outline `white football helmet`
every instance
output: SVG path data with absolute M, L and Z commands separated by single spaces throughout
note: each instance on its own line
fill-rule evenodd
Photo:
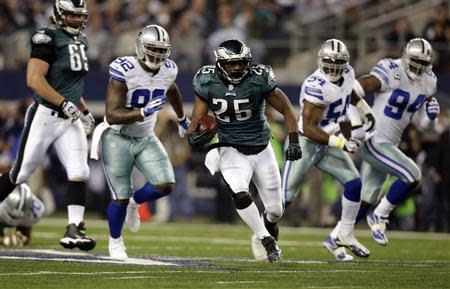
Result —
M 237 39 L 230 39 L 221 43 L 217 49 L 214 52 L 216 59 L 216 66 L 220 75 L 228 81 L 233 84 L 237 84 L 249 73 L 252 60 L 252 56 L 250 52 L 250 48 L 241 41 Z
M 322 44 L 318 54 L 318 66 L 321 71 L 325 74 L 330 81 L 334 82 L 338 81 L 341 77 L 350 59 L 350 55 L 348 50 L 346 46 L 342 41 L 335 39 L 329 39 Z
M 433 49 L 429 42 L 422 38 L 414 38 L 408 42 L 405 48 L 403 53 L 402 60 L 406 72 L 411 79 L 416 79 L 420 77 L 424 71 L 433 68 L 431 63 L 432 59 Z
M 4 220 L 8 225 L 16 225 L 22 219 L 26 218 L 28 214 L 32 213 L 33 205 L 33 198 L 31 190 L 29 186 L 25 184 L 20 184 L 22 185 L 17 186 L 0 205 L 0 218 Z
M 64 30 L 68 33 L 72 35 L 78 35 L 85 28 L 87 21 L 88 14 L 87 5 L 85 0 L 55 0 L 53 7 L 53 13 L 52 18 L 56 26 Z M 77 15 L 78 19 L 69 19 L 72 17 L 76 17 Z
M 148 68 L 152 70 L 156 70 L 160 68 L 164 61 L 164 60 L 168 58 L 171 52 L 171 48 L 170 39 L 169 35 L 165 29 L 158 25 L 148 25 L 143 28 L 139 33 L 136 40 L 135 51 L 136 49 L 137 58 L 143 62 Z

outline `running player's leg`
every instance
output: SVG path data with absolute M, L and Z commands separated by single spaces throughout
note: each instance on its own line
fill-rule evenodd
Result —
M 358 241 L 354 235 L 354 226 L 356 217 L 360 206 L 361 194 L 361 180 L 358 172 L 348 154 L 342 150 L 337 148 L 328 148 L 327 153 L 317 165 L 317 167 L 337 178 L 344 185 L 344 191 L 342 197 L 342 210 L 341 219 L 339 223 L 330 235 L 324 242 L 325 247 L 333 253 L 338 260 L 348 260 L 348 256 L 344 255 L 333 245 L 344 246 L 351 250 L 357 257 L 368 257 L 370 254 L 369 250 Z
M 68 179 L 67 192 L 68 225 L 65 236 L 60 240 L 60 244 L 66 248 L 72 248 L 77 247 L 82 250 L 92 250 L 95 246 L 95 240 L 86 236 L 84 233 L 85 227 L 84 220 L 86 185 L 90 172 L 87 161 L 87 155 L 88 153 L 86 136 L 80 119 L 66 126 L 65 131 L 54 143 L 54 147 L 61 162 L 66 170 Z M 64 120 L 68 122 L 71 120 Z
M 108 222 L 110 234 L 109 245 L 109 253 L 112 258 L 122 259 L 127 257 L 126 250 L 121 234 L 126 215 L 128 200 L 132 194 L 131 174 L 134 164 L 134 156 L 130 150 L 131 140 L 108 128 L 102 135 L 102 159 L 104 167 L 105 175 L 111 194 L 111 200 L 108 206 L 107 211 Z
M 15 161 L 12 168 L 9 173 L 3 173 L 0 177 L 0 201 L 4 200 L 10 192 L 12 192 L 16 185 L 26 182 L 38 166 L 44 161 L 46 152 L 51 144 L 59 134 L 58 125 L 63 120 L 51 115 L 46 108 L 34 102 L 27 110 L 23 129 L 20 138 L 19 147 Z

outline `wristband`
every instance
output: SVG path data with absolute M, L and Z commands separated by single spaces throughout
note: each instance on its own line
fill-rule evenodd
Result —
M 332 147 L 343 148 L 344 146 L 344 142 L 343 138 L 342 138 L 338 136 L 330 135 L 329 137 L 328 146 Z
M 289 133 L 289 143 L 294 143 L 298 144 L 299 142 L 299 134 L 296 132 L 293 132 Z
M 85 114 L 85 116 L 89 114 L 90 113 L 89 110 L 85 110 L 83 113 L 84 116 Z
M 185 114 L 182 118 L 178 118 L 178 121 L 179 123 L 182 122 L 186 120 L 186 116 Z

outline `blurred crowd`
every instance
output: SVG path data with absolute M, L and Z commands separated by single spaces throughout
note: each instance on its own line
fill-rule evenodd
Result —
M 358 57 L 356 40 L 361 34 L 361 25 L 367 18 L 374 17 L 403 8 L 420 1 L 416 0 L 387 1 L 375 0 L 259 0 L 226 1 L 222 0 L 211 1 L 201 0 L 88 0 L 89 16 L 86 32 L 89 40 L 88 56 L 91 62 L 90 71 L 103 70 L 115 56 L 134 55 L 134 43 L 137 33 L 142 26 L 153 23 L 163 26 L 171 35 L 173 47 L 171 58 L 175 60 L 182 71 L 195 71 L 203 64 L 213 62 L 213 49 L 224 40 L 231 38 L 238 38 L 246 42 L 251 48 L 255 62 L 261 62 L 277 67 L 285 65 L 290 56 L 301 53 L 303 49 L 315 50 L 322 41 L 331 37 L 342 38 L 350 48 L 353 61 Z M 30 35 L 36 28 L 48 26 L 48 20 L 52 13 L 52 0 L 35 1 L 25 0 L 2 0 L 0 4 L 0 69 L 17 69 L 24 68 L 29 54 L 29 43 Z M 414 33 L 406 17 L 390 21 L 383 31 L 384 44 L 388 45 L 388 55 L 398 57 L 407 40 L 416 36 L 422 36 L 429 40 L 436 50 L 436 70 L 449 72 L 450 36 L 449 4 L 444 1 L 436 9 L 435 15 L 420 31 L 416 28 Z M 370 47 L 384 50 L 386 46 L 378 47 L 371 42 Z M 308 30 L 314 37 L 308 34 Z
M 176 0 L 88 0 L 89 18 L 86 30 L 90 45 L 88 52 L 91 71 L 103 70 L 115 56 L 134 55 L 134 43 L 138 30 L 146 24 L 154 23 L 164 26 L 170 33 L 173 47 L 171 58 L 175 60 L 181 71 L 194 71 L 206 63 L 214 63 L 212 50 L 222 41 L 229 38 L 239 38 L 247 42 L 251 48 L 254 61 L 281 67 L 292 51 L 291 43 L 298 36 L 295 32 L 300 19 L 315 21 L 314 17 L 320 18 L 323 13 L 335 13 L 344 16 L 344 41 L 354 39 L 357 25 L 362 19 L 361 12 L 382 1 L 314 0 L 250 0 L 236 1 Z M 422 167 L 423 175 L 422 189 L 395 210 L 395 220 L 391 226 L 407 230 L 421 230 L 450 231 L 449 216 L 450 181 L 449 98 L 445 95 L 438 95 L 442 108 L 437 127 L 432 131 L 420 131 L 411 125 L 400 147 Z M 188 220 L 197 215 L 213 216 L 216 221 L 232 222 L 236 217 L 229 191 L 219 176 L 211 176 L 203 165 L 204 151 L 191 151 L 185 140 L 178 137 L 176 120 L 172 114 L 163 110 L 158 117 L 157 132 L 170 156 L 175 172 L 177 183 L 176 189 L 170 196 L 148 206 L 147 213 L 155 213 L 154 220 L 161 221 Z M 24 69 L 29 55 L 29 35 L 38 27 L 46 26 L 52 11 L 53 0 L 32 1 L 26 0 L 2 0 L 0 4 L 0 70 Z M 340 209 L 340 186 L 331 177 L 313 169 L 302 187 L 300 197 L 287 211 L 285 221 L 292 225 L 328 226 L 336 223 Z M 401 17 L 390 23 L 388 32 L 383 36 L 388 48 L 382 56 L 399 57 L 407 41 L 418 36 L 424 37 L 430 41 L 436 51 L 434 71 L 441 74 L 450 74 L 450 21 L 448 3 L 442 2 L 419 33 L 412 30 L 407 18 Z M 0 171 L 5 171 L 13 162 L 17 149 L 26 109 L 31 100 L 27 98 L 10 105 L 0 105 Z M 32 188 L 46 203 L 48 213 L 64 207 L 64 182 L 66 178 L 54 152 L 50 150 L 47 161 L 31 180 Z M 91 175 L 88 186 L 87 209 L 105 214 L 109 193 L 100 162 L 91 161 Z M 281 168 L 283 160 L 283 147 L 286 134 L 276 115 L 268 112 L 274 138 L 272 142 Z M 413 3 L 418 1 L 389 1 L 388 9 L 402 8 L 391 3 Z M 137 187 L 142 177 L 137 172 L 134 178 Z M 337 37 L 324 32 L 323 38 Z M 355 49 L 351 55 L 358 56 Z

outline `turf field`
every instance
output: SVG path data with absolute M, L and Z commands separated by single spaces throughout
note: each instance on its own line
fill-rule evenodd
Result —
M 41 221 L 34 229 L 32 244 L 25 249 L 15 250 L 0 248 L 0 288 L 38 288 L 85 289 L 108 288 L 270 288 L 435 288 L 450 288 L 450 234 L 391 232 L 390 244 L 384 248 L 377 245 L 371 240 L 368 231 L 358 229 L 357 234 L 360 241 L 370 248 L 372 255 L 367 259 L 357 259 L 350 263 L 338 263 L 331 254 L 322 248 L 322 239 L 329 233 L 329 229 L 318 229 L 281 227 L 280 246 L 283 252 L 283 261 L 276 263 L 257 262 L 253 260 L 250 245 L 251 231 L 244 225 L 183 224 L 143 224 L 139 233 L 131 233 L 124 229 L 124 236 L 130 258 L 128 262 L 114 261 L 107 258 L 107 229 L 106 220 L 87 221 L 88 232 L 97 239 L 97 247 L 89 254 L 60 248 L 58 241 L 65 225 L 65 219 L 48 218 Z

